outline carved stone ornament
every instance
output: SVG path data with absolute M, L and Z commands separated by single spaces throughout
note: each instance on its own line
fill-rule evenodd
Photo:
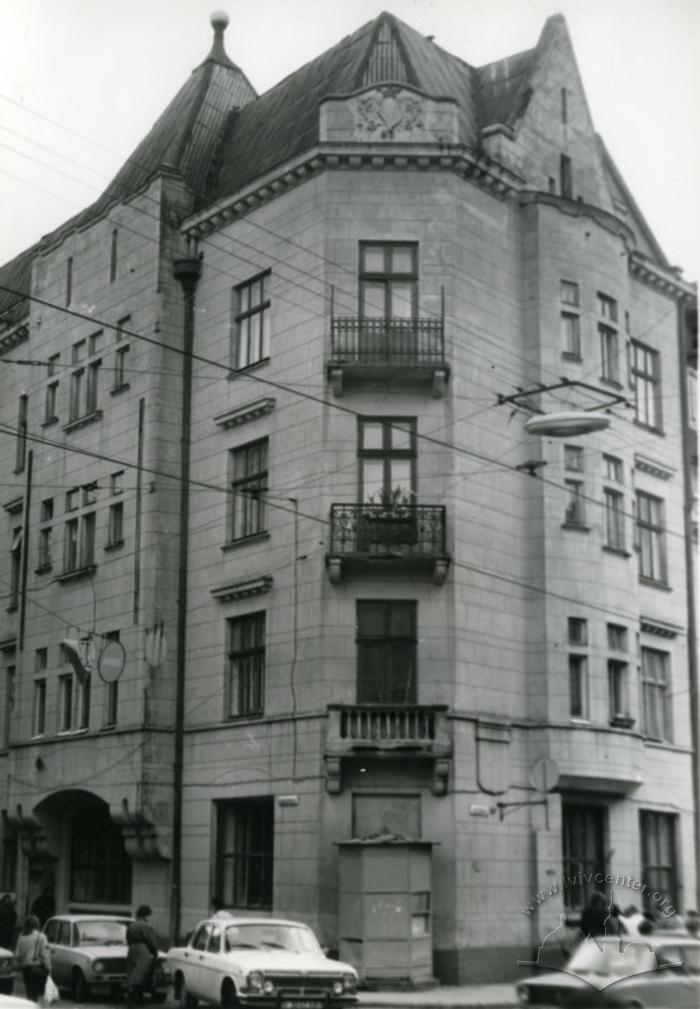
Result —
M 395 139 L 397 133 L 409 133 L 414 130 L 424 130 L 423 102 L 416 96 L 396 86 L 385 86 L 355 99 L 356 129 L 375 135 L 376 139 L 389 140 Z
M 124 798 L 119 809 L 111 809 L 111 818 L 120 827 L 126 853 L 135 861 L 154 861 L 164 859 L 170 859 L 172 842 L 170 826 L 158 824 L 141 808 L 130 808 L 128 800 Z

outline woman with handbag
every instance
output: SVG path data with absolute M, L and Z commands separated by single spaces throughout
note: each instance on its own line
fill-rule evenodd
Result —
M 47 978 L 50 974 L 51 964 L 50 952 L 46 938 L 39 930 L 39 921 L 36 916 L 30 914 L 25 919 L 21 933 L 18 939 L 15 954 L 16 964 L 21 970 L 27 998 L 36 1002 L 43 996 Z

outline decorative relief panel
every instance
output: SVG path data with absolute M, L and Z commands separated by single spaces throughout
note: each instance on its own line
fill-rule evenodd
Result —
M 453 99 L 432 99 L 412 89 L 393 84 L 378 86 L 348 97 L 327 99 L 320 105 L 320 140 L 327 142 L 398 142 L 455 144 L 459 142 L 457 106 Z

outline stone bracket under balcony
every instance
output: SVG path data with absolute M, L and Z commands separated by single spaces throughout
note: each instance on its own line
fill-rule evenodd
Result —
M 347 382 L 388 381 L 396 383 L 428 385 L 433 396 L 439 398 L 444 397 L 450 369 L 444 358 L 444 322 L 442 318 L 351 318 L 333 317 L 331 321 L 331 355 L 326 367 L 333 394 L 337 397 L 343 396 Z
M 386 760 L 419 759 L 432 761 L 433 768 L 431 789 L 434 795 L 447 795 L 449 774 L 453 753 L 453 748 L 446 706 L 433 705 L 368 704 L 358 705 L 333 704 L 328 706 L 327 732 L 324 753 L 327 793 L 338 794 L 343 791 L 342 766 L 344 761 L 365 759 L 369 756 Z
M 434 584 L 442 586 L 447 576 L 450 560 L 446 550 L 446 508 L 441 505 L 408 505 L 388 506 L 368 504 L 332 504 L 331 509 L 331 538 L 327 561 L 330 582 L 337 585 L 347 571 L 391 568 L 395 570 L 430 570 Z

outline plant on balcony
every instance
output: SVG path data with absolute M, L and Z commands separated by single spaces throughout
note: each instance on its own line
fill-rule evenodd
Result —
M 386 488 L 370 496 L 362 517 L 362 540 L 372 546 L 386 547 L 414 545 L 418 538 L 416 512 L 412 493 L 399 486 L 390 489 Z

